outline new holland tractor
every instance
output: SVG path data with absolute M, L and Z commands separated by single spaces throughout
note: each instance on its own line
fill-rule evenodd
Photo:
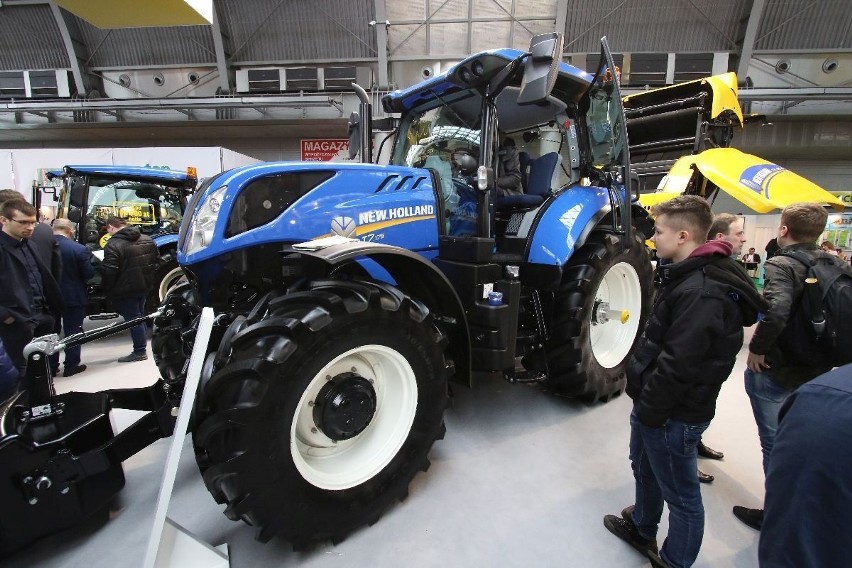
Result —
M 100 256 L 109 236 L 105 224 L 107 217 L 113 215 L 123 217 L 153 239 L 159 251 L 159 264 L 156 276 L 157 285 L 147 303 L 151 312 L 159 305 L 168 290 L 183 278 L 183 273 L 177 263 L 176 247 L 178 231 L 189 197 L 196 187 L 197 177 L 193 167 L 185 172 L 149 167 L 102 165 L 68 165 L 60 172 L 49 173 L 47 178 L 62 180 L 57 199 L 57 218 L 67 218 L 78 225 L 77 240 Z M 97 274 L 88 285 L 88 314 L 95 314 L 105 311 L 106 297 L 100 285 L 100 278 Z M 37 201 L 42 196 L 40 191 L 36 195 Z
M 652 225 L 625 185 L 630 172 L 624 115 L 615 68 L 604 38 L 601 65 L 595 77 L 561 62 L 562 36 L 548 33 L 534 38 L 529 52 L 505 49 L 474 54 L 443 74 L 383 98 L 384 109 L 402 115 L 390 165 L 281 162 L 237 168 L 209 180 L 194 195 L 179 235 L 178 260 L 191 281 L 167 297 L 164 314 L 155 321 L 154 355 L 165 381 L 182 380 L 200 307 L 213 306 L 217 317 L 194 412 L 193 443 L 204 483 L 229 516 L 257 527 L 261 541 L 278 535 L 301 547 L 319 539 L 339 540 L 361 524 L 375 522 L 387 506 L 404 497 L 413 475 L 427 468 L 430 446 L 443 436 L 450 381 L 466 385 L 485 379 L 536 380 L 555 393 L 593 401 L 607 400 L 623 391 L 625 363 L 650 308 L 651 267 L 644 241 Z M 495 195 L 498 154 L 511 137 L 526 164 L 525 194 L 506 198 Z M 361 135 L 368 128 L 369 112 L 362 112 Z
M 652 267 L 644 243 L 653 226 L 627 187 L 630 171 L 627 136 L 616 70 L 604 38 L 601 65 L 594 76 L 561 62 L 562 35 L 534 36 L 528 52 L 504 49 L 473 54 L 443 74 L 383 98 L 384 109 L 401 116 L 390 165 L 370 164 L 370 145 L 361 144 L 362 163 L 282 162 L 236 168 L 206 180 L 190 200 L 180 228 L 176 256 L 189 281 L 174 288 L 154 315 L 152 350 L 162 379 L 146 389 L 55 395 L 45 355 L 71 343 L 88 341 L 96 335 L 35 341 L 28 352 L 28 389 L 0 406 L 0 453 L 18 457 L 0 461 L 0 495 L 8 512 L 0 517 L 0 555 L 49 532 L 71 525 L 96 510 L 123 484 L 120 462 L 155 439 L 170 434 L 193 351 L 202 308 L 216 312 L 190 423 L 196 460 L 206 486 L 229 518 L 253 525 L 261 542 L 278 535 L 300 549 L 321 540 L 339 541 L 360 526 L 376 522 L 389 505 L 405 498 L 412 477 L 429 467 L 429 448 L 446 433 L 443 418 L 453 383 L 467 385 L 486 380 L 535 381 L 554 393 L 591 401 L 608 400 L 625 389 L 625 364 L 649 311 Z M 497 196 L 498 159 L 512 140 L 520 154 L 523 195 Z M 144 418 L 112 439 L 106 416 L 112 407 L 148 409 Z M 369 141 L 370 110 L 365 101 L 351 139 Z M 101 332 L 107 334 L 138 322 L 128 322 Z

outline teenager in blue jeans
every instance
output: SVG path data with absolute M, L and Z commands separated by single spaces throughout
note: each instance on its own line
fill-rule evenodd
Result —
M 683 195 L 655 206 L 655 243 L 658 256 L 672 261 L 659 268 L 660 286 L 652 314 L 628 364 L 626 392 L 635 402 L 631 414 L 630 460 L 635 482 L 635 504 L 625 508 L 620 515 L 604 516 L 605 527 L 651 560 L 654 566 L 678 568 L 692 566 L 699 553 L 704 531 L 704 511 L 697 473 L 697 445 L 715 413 L 716 401 L 722 384 L 728 378 L 743 340 L 743 326 L 752 325 L 766 304 L 741 266 L 731 258 L 732 244 L 723 240 L 705 241 L 714 217 L 706 199 L 692 195 Z M 665 503 L 669 509 L 669 532 L 659 550 L 655 539 Z
M 828 213 L 821 205 L 812 203 L 796 203 L 788 206 L 782 211 L 780 224 L 777 230 L 777 242 L 781 249 L 764 264 L 765 277 L 763 294 L 769 305 L 750 342 L 745 377 L 745 390 L 750 400 L 758 430 L 763 457 L 764 475 L 768 471 L 777 430 L 779 412 L 786 399 L 796 388 L 832 368 L 816 355 L 795 358 L 790 355 L 800 350 L 794 344 L 796 336 L 791 328 L 800 322 L 792 316 L 803 296 L 807 267 L 801 262 L 783 253 L 791 251 L 799 251 L 812 258 L 821 257 L 832 261 L 837 258 L 818 250 L 815 243 L 825 228 Z M 734 515 L 747 525 L 757 530 L 761 529 L 764 510 L 735 506 L 733 510 Z M 845 264 L 844 269 L 852 274 L 849 266 Z

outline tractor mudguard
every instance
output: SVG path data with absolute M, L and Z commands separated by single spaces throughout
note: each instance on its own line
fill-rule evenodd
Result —
M 153 236 L 152 239 L 159 250 L 168 245 L 176 245 L 178 239 L 178 235 L 175 231 L 170 233 L 162 234 Z
M 284 263 L 300 267 L 304 270 L 304 275 L 313 278 L 331 275 L 337 267 L 347 263 L 357 262 L 370 276 L 397 286 L 411 296 L 427 305 L 446 326 L 451 356 L 456 366 L 456 373 L 451 380 L 470 386 L 470 341 L 467 318 L 463 305 L 454 288 L 445 275 L 426 258 L 408 250 L 392 246 L 353 240 L 312 250 L 301 250 L 291 247 L 292 253 L 284 255 Z
M 560 267 L 565 265 L 576 249 L 582 245 L 591 231 L 611 209 L 609 191 L 606 187 L 586 186 L 573 186 L 561 192 L 546 209 L 538 219 L 529 247 L 527 263 Z

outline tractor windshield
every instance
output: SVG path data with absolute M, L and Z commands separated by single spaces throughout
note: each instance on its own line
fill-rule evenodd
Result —
M 144 234 L 151 235 L 168 232 L 177 232 L 184 208 L 184 200 L 180 189 L 153 183 L 93 177 L 69 176 L 60 197 L 58 216 L 67 218 L 78 223 L 78 240 L 93 250 L 101 250 L 109 238 L 105 225 L 106 220 L 111 214 L 123 218 L 131 224 L 139 227 Z
M 403 122 L 392 160 L 394 164 L 429 169 L 437 176 L 448 220 L 448 231 L 452 234 L 473 234 L 475 230 L 476 196 L 474 178 L 478 165 L 480 132 L 449 107 L 439 107 L 421 112 L 411 112 Z

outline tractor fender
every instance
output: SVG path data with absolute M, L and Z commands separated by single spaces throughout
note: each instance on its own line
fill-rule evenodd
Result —
M 152 239 L 159 250 L 161 250 L 165 247 L 173 245 L 176 246 L 178 239 L 178 233 L 168 233 L 166 234 L 154 235 Z
M 398 287 L 412 298 L 425 304 L 442 324 L 449 340 L 448 352 L 455 365 L 455 373 L 450 380 L 467 386 L 471 386 L 470 359 L 470 340 L 466 315 L 461 300 L 447 277 L 433 264 L 422 256 L 400 247 L 361 241 L 349 241 L 315 250 L 300 250 L 298 245 L 289 248 L 292 252 L 285 250 L 284 263 L 302 267 L 305 277 L 316 278 L 332 275 L 335 268 L 347 263 L 356 262 L 373 277 Z
M 559 193 L 538 218 L 527 254 L 527 263 L 531 265 L 542 265 L 560 268 L 566 264 L 576 249 L 580 247 L 594 228 L 611 210 L 609 191 L 606 187 L 586 186 L 573 186 Z

